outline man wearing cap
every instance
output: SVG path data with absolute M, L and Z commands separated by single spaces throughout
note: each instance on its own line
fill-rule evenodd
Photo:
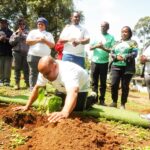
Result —
M 43 17 L 39 17 L 37 21 L 37 29 L 30 31 L 27 37 L 26 42 L 29 46 L 29 50 L 28 54 L 27 59 L 29 66 L 29 71 L 30 71 L 29 75 L 29 79 L 30 89 L 32 90 L 35 84 L 36 84 L 38 73 L 38 67 L 37 69 L 38 63 L 40 58 L 44 56 L 49 56 L 51 53 L 51 47 L 52 49 L 55 45 L 54 39 L 51 33 L 47 32 L 46 29 L 46 28 L 48 24 L 48 20 Z
M 11 45 L 9 43 L 9 39 L 12 34 L 12 32 L 8 27 L 8 21 L 5 19 L 1 19 L 0 22 L 0 86 L 4 86 L 2 85 L 9 86 L 10 84 L 11 69 L 12 61 L 12 53 L 11 49 L 12 49 Z

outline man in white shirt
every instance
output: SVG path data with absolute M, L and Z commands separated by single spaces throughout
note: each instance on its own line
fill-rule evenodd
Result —
M 60 119 L 67 118 L 72 111 L 74 110 L 78 111 L 82 111 L 84 109 L 86 101 L 89 85 L 89 78 L 87 73 L 84 69 L 77 65 L 73 63 L 69 62 L 65 62 L 58 60 L 55 61 L 51 56 L 45 56 L 40 59 L 38 66 L 39 73 L 37 82 L 33 89 L 33 90 L 26 105 L 27 106 L 21 106 L 14 109 L 16 110 L 20 110 L 27 111 L 32 104 L 37 98 L 38 96 L 38 91 L 39 87 L 42 87 L 46 85 L 46 83 L 50 81 L 58 91 L 65 93 L 66 93 L 65 103 L 61 111 L 59 112 L 55 112 L 51 114 L 48 120 L 51 122 L 56 122 L 60 120 Z
M 71 23 L 70 25 L 66 25 L 61 34 L 59 40 L 59 42 L 64 43 L 63 56 L 62 60 L 66 61 L 70 61 L 75 63 L 79 65 L 84 68 L 84 60 L 85 54 L 84 49 L 84 45 L 89 43 L 90 39 L 88 31 L 80 25 L 79 26 L 80 18 L 80 13 L 78 12 L 73 12 L 71 18 Z

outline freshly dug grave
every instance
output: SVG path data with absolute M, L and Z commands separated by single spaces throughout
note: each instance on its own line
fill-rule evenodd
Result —
M 29 134 L 30 137 L 32 137 L 27 143 L 27 144 L 17 149 L 19 150 L 23 150 L 21 149 L 28 150 L 28 149 L 35 150 L 42 150 L 40 149 L 47 150 L 64 150 L 62 149 L 69 150 L 89 150 L 93 149 L 94 150 L 103 149 L 107 150 L 120 149 L 122 144 L 123 140 L 116 135 L 110 130 L 109 130 L 103 125 L 96 123 L 91 119 L 83 119 L 75 117 L 75 118 L 63 120 L 62 122 L 55 124 L 51 124 L 47 123 L 43 126 L 39 127 L 35 129 L 31 132 Z
M 66 119 L 58 123 L 48 123 L 47 118 L 47 116 L 40 115 L 40 114 L 32 110 L 27 112 L 28 113 L 22 112 L 16 112 L 12 111 L 12 107 L 15 107 L 10 105 L 5 105 L 7 106 L 0 107 L 0 114 L 3 121 L 11 126 L 18 128 L 20 133 L 28 138 L 26 144 L 18 147 L 17 150 L 29 150 L 27 149 L 36 150 L 71 150 L 83 150 L 81 149 L 88 150 L 92 150 L 90 149 L 96 150 L 101 149 L 110 150 L 115 148 L 116 149 L 120 149 L 123 142 L 122 138 L 118 137 L 111 129 L 107 129 L 107 128 L 104 124 L 99 123 L 93 118 L 82 117 L 76 114 L 74 114 L 68 119 Z
M 17 146 L 13 149 L 17 150 L 122 150 L 125 146 L 130 147 L 137 147 L 146 146 L 150 145 L 150 140 L 143 140 L 135 143 L 130 140 L 128 135 L 134 134 L 129 132 L 127 136 L 119 134 L 115 126 L 103 122 L 99 122 L 94 118 L 89 117 L 85 117 L 75 113 L 70 116 L 70 118 L 64 120 L 58 123 L 51 123 L 53 124 L 48 123 L 46 115 L 40 115 L 37 111 L 31 110 L 24 112 L 15 112 L 11 110 L 16 106 L 12 105 L 4 105 L 0 104 L 0 119 L 5 122 L 0 133 L 0 149 L 10 150 L 12 149 L 11 142 L 11 134 L 15 127 L 17 132 L 27 139 L 25 144 Z M 127 131 L 122 131 L 125 132 Z

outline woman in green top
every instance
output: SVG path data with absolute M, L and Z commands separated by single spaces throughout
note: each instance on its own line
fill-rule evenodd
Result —
M 117 107 L 118 93 L 119 85 L 121 80 L 121 87 L 122 91 L 121 98 L 121 108 L 125 109 L 125 104 L 126 104 L 129 91 L 129 84 L 133 75 L 135 72 L 135 57 L 137 56 L 137 52 L 138 50 L 136 41 L 132 40 L 131 41 L 132 33 L 130 27 L 126 26 L 124 26 L 121 31 L 121 41 L 118 42 L 114 45 L 111 56 L 112 56 L 113 62 L 111 68 L 112 81 L 111 82 L 111 90 L 112 98 L 113 102 L 109 105 L 112 107 Z

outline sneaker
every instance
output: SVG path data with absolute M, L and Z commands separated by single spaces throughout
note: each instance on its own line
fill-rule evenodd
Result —
M 94 103 L 92 104 L 97 103 L 98 103 L 98 98 L 96 92 L 92 91 L 87 98 L 88 99 Z
M 90 96 L 92 96 L 96 98 L 97 97 L 97 93 L 93 91 L 90 93 Z
M 141 114 L 140 117 L 144 119 L 150 120 L 150 114 Z
M 108 106 L 111 107 L 117 107 L 117 103 L 113 102 Z
M 95 96 L 88 96 L 87 98 L 86 105 L 86 109 L 88 109 L 92 107 L 92 105 L 96 104 L 97 102 L 95 98 Z
M 125 105 L 123 103 L 120 107 L 120 109 L 125 109 Z

